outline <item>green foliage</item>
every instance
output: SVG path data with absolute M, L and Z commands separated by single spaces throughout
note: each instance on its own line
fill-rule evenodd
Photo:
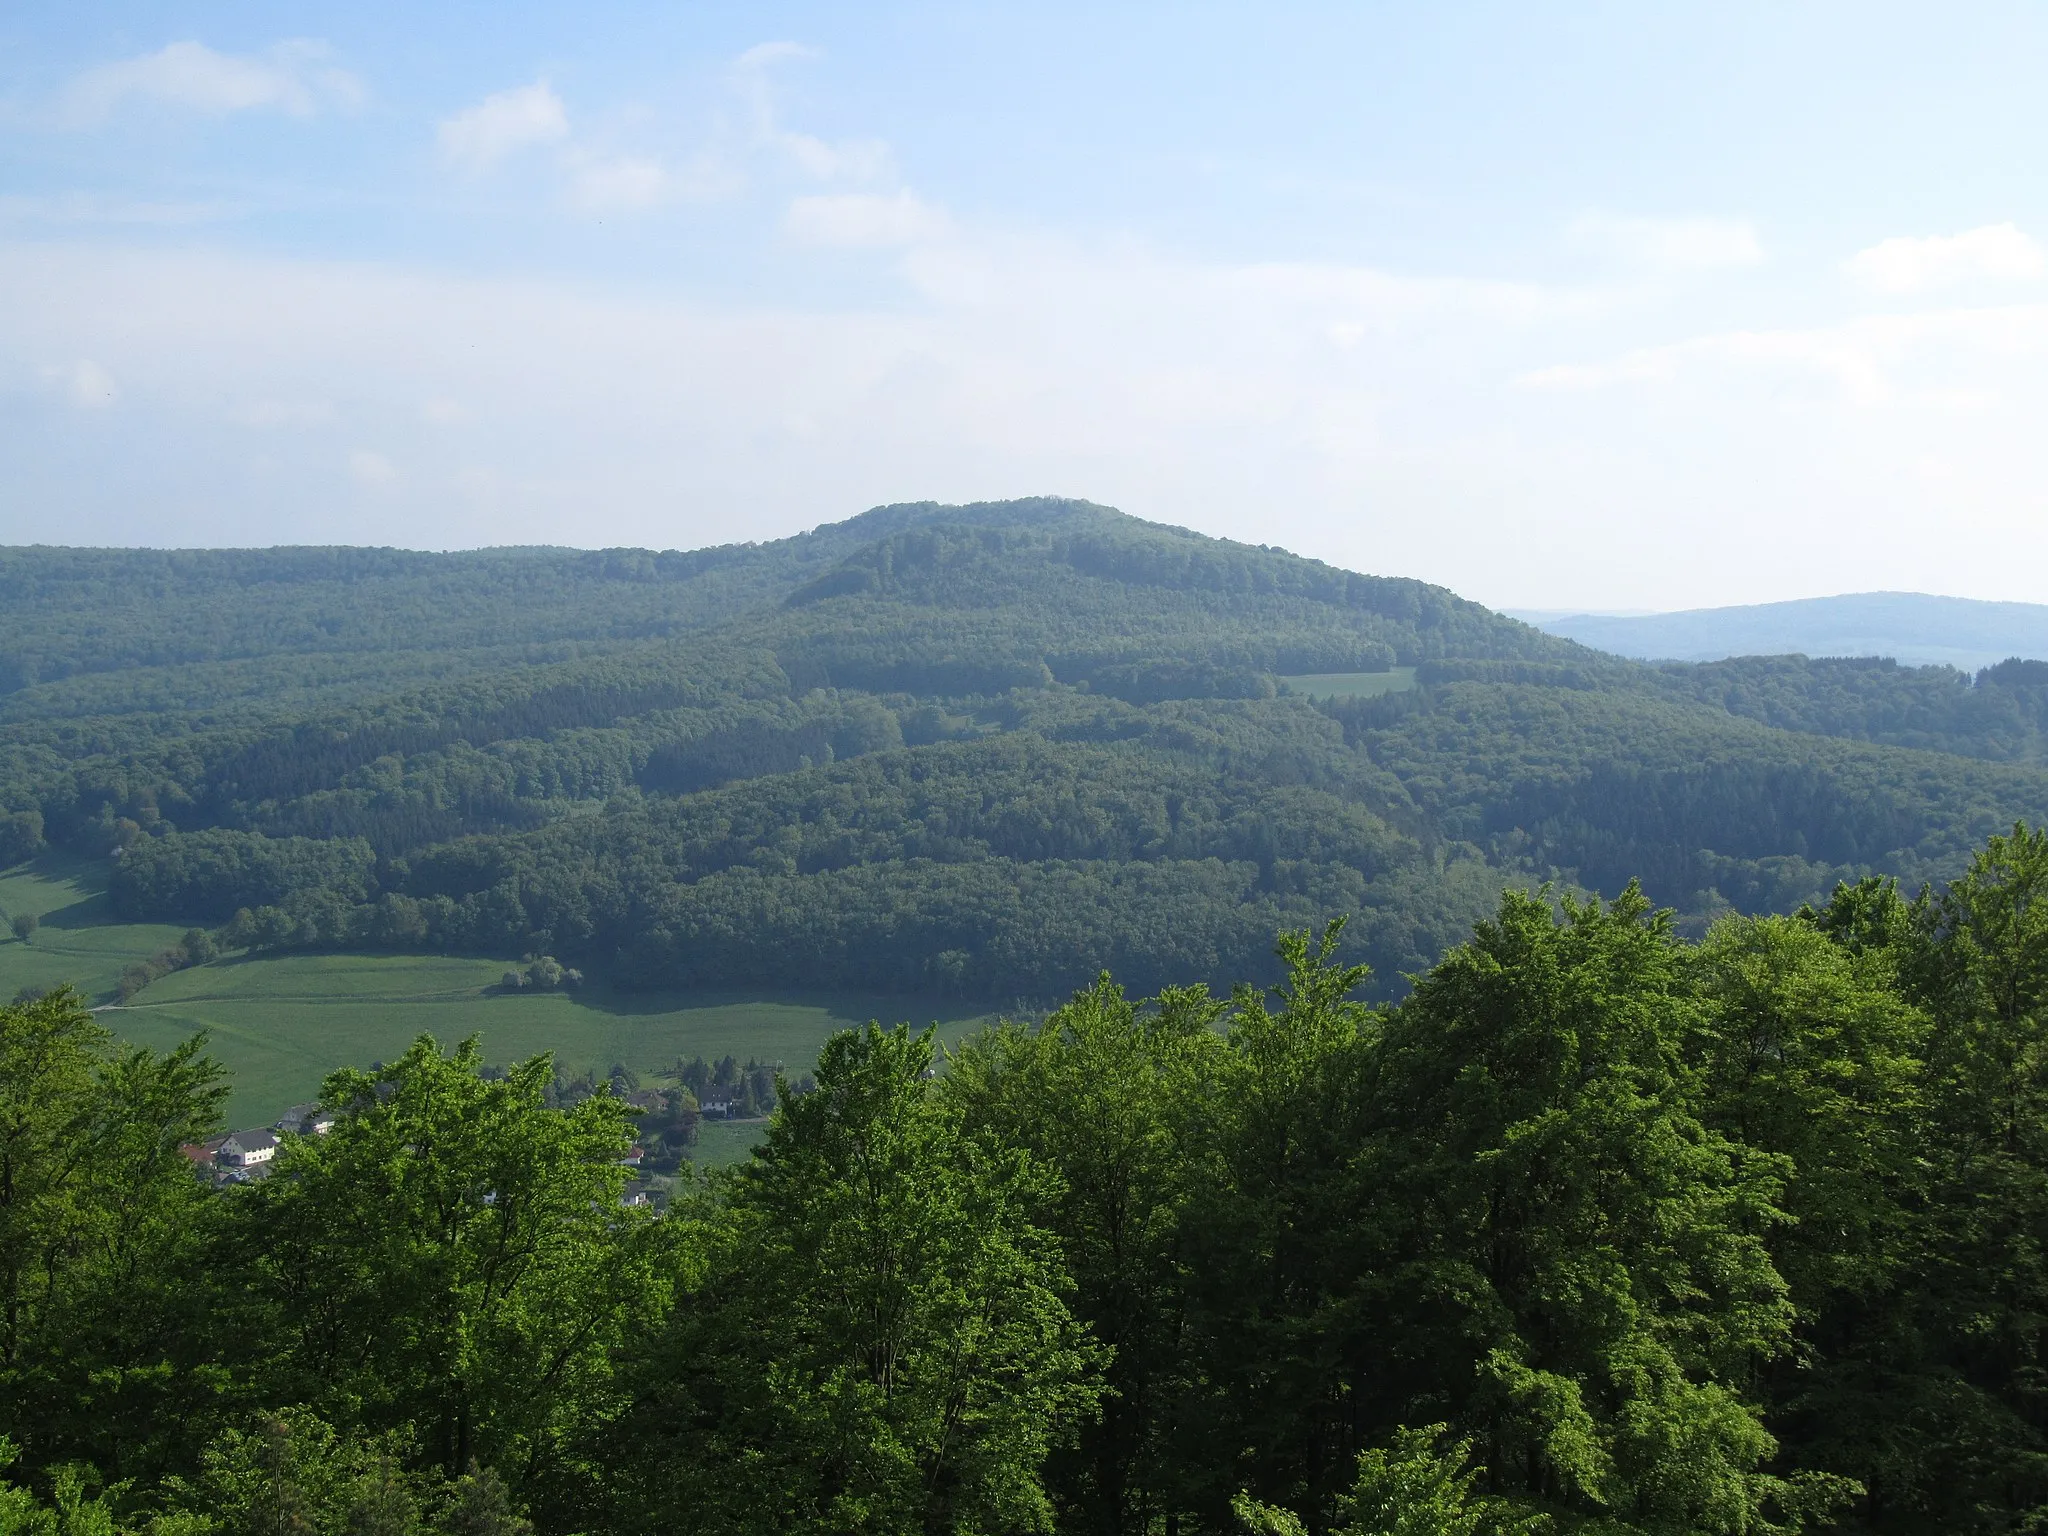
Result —
M 1457 1533 L 1782 1536 L 1834 1527 L 1900 1536 L 2020 1530 L 2048 1500 L 2048 1442 L 2038 1384 L 2045 1200 L 2042 1011 L 2048 1000 L 2048 834 L 1993 837 L 1961 880 L 1907 902 L 1887 882 L 1859 882 L 1794 917 L 1723 918 L 1695 943 L 1632 887 L 1612 903 L 1512 893 L 1398 1003 L 1367 1006 L 1339 924 L 1281 935 L 1277 989 L 1178 987 L 1137 1002 L 1105 976 L 1035 1024 L 1002 1023 L 942 1064 L 932 1036 L 872 1026 L 833 1038 L 804 1092 L 784 1084 L 759 1150 L 739 1169 L 682 1185 L 663 1215 L 622 1204 L 627 1120 L 663 1145 L 694 1128 L 695 1092 L 759 1094 L 760 1062 L 677 1060 L 672 1090 L 533 1061 L 488 1072 L 475 1042 L 329 1078 L 332 1132 L 290 1139 L 269 1177 L 217 1194 L 186 1174 L 177 1146 L 206 1128 L 221 1091 L 196 1043 L 166 1059 L 117 1049 L 68 993 L 0 1010 L 0 1223 L 10 1330 L 0 1427 L 25 1453 L 0 1511 L 22 1533 L 463 1532 L 702 1530 Z
M 1455 1440 L 1446 1445 L 1447 1426 L 1440 1424 L 1420 1429 L 1398 1428 L 1389 1447 L 1373 1447 L 1359 1454 L 1353 1488 L 1338 1500 L 1333 1536 L 1542 1536 L 1555 1528 L 1550 1517 L 1485 1493 L 1479 1487 L 1486 1470 L 1472 1464 L 1470 1440 Z M 1239 1495 L 1232 1500 L 1232 1512 L 1245 1536 L 1303 1536 L 1303 1524 L 1293 1512 Z
M 2048 752 L 2048 670 L 2041 662 L 2014 660 L 1981 670 L 1974 679 L 1948 666 L 1903 667 L 1885 657 L 1746 656 L 1724 661 L 1657 669 L 1662 691 L 1786 729 L 2002 761 L 2041 762 Z
M 114 1047 L 108 1033 L 67 988 L 30 1002 L 0 1009 L 0 1429 L 42 1466 L 87 1456 L 117 1476 L 161 1468 L 192 1431 L 180 1418 L 211 1403 L 218 1385 L 194 1347 L 201 1300 L 184 1282 L 181 1272 L 199 1262 L 212 1208 L 177 1149 L 211 1130 L 225 1095 L 218 1068 L 204 1058 L 196 1039 L 165 1056 Z
M 1389 1447 L 1372 1447 L 1359 1456 L 1355 1487 L 1340 1503 L 1340 1531 L 1346 1536 L 1536 1536 L 1551 1529 L 1551 1521 L 1477 1489 L 1486 1469 L 1471 1464 L 1472 1447 L 1468 1439 L 1444 1443 L 1448 1428 L 1440 1424 L 1418 1429 L 1400 1428 Z
M 13 865 L 33 856 L 44 847 L 44 823 L 40 810 L 12 811 L 0 816 L 0 866 Z
M 115 1511 L 108 1493 L 87 1495 L 87 1468 L 68 1465 L 56 1468 L 51 1477 L 51 1501 L 47 1506 L 36 1499 L 31 1491 L 0 1481 L 0 1536 L 115 1536 Z M 16 1448 L 4 1437 L 0 1437 L 0 1473 L 4 1473 L 16 1458 Z
M 428 1460 L 452 1476 L 479 1457 L 525 1481 L 555 1471 L 569 1438 L 609 1400 L 612 1355 L 629 1327 L 659 1316 L 658 1234 L 619 1201 L 626 1175 L 616 1162 L 628 1143 L 623 1106 L 601 1094 L 560 1112 L 544 1106 L 553 1063 L 541 1056 L 488 1079 L 474 1038 L 449 1054 L 422 1038 L 400 1060 L 376 1072 L 343 1071 L 328 1078 L 321 1101 L 344 1112 L 330 1134 L 288 1142 L 277 1173 L 233 1202 L 244 1275 L 264 1356 L 250 1363 L 289 1400 L 317 1382 L 310 1398 L 339 1420 L 381 1433 L 409 1426 Z
M 1097 1351 L 1069 1313 L 1057 1245 L 1029 1220 L 1048 1178 L 1026 1153 L 971 1135 L 931 1081 L 932 1037 L 873 1026 L 835 1038 L 819 1061 L 817 1091 L 783 1101 L 764 1145 L 731 1185 L 721 1210 L 704 1214 L 703 1254 L 645 1368 L 631 1451 L 661 1468 L 651 1480 L 634 1479 L 632 1524 L 688 1522 L 712 1530 L 1035 1530 L 1050 1523 L 1040 1467 L 1046 1454 L 1095 1403 Z M 727 1498 L 735 1466 L 749 1468 L 744 1498 Z
M 1424 981 L 1388 1031 L 1379 1086 L 1390 1123 L 1366 1175 L 1391 1208 L 1390 1268 L 1378 1291 L 1429 1348 L 1465 1356 L 1473 1374 L 1458 1415 L 1530 1494 L 1616 1515 L 1647 1531 L 1740 1532 L 1752 1529 L 1767 1491 L 1756 1472 L 1776 1447 L 1736 1385 L 1789 1344 L 1794 1315 L 1765 1244 L 1788 1167 L 1703 1125 L 1703 1093 L 1684 1055 L 1700 1021 L 1668 923 L 1632 888 L 1610 906 L 1565 902 L 1560 916 L 1535 899 L 1510 894 L 1498 915 Z
M 1058 1178 L 1044 1186 L 1039 1220 L 1060 1237 L 1076 1315 L 1110 1352 L 1099 1416 L 1083 1424 L 1073 1447 L 1055 1447 L 1048 1473 L 1055 1497 L 1074 1526 L 1111 1531 L 1140 1528 L 1177 1493 L 1169 1415 L 1184 1389 L 1179 1355 L 1183 1321 L 1178 1239 L 1192 1193 L 1190 1163 L 1218 1072 L 1221 1043 L 1213 1028 L 1222 1010 L 1202 988 L 1170 989 L 1151 1007 L 1139 1008 L 1106 975 L 1032 1030 L 1015 1023 L 1001 1025 L 967 1046 L 952 1062 L 945 1091 L 962 1105 L 968 1125 L 1007 1144 L 1021 1146 Z
M 1915 880 L 1954 874 L 1985 829 L 2037 811 L 2048 783 L 2034 763 L 2034 674 L 2002 667 L 1980 679 L 1791 659 L 1661 671 L 1591 654 L 1433 589 L 1135 521 L 1082 502 L 888 507 L 790 541 L 687 555 L 535 550 L 446 557 L 385 552 L 15 552 L 0 583 L 34 596 L 0 620 L 0 668 L 23 684 L 0 708 L 0 806 L 0 851 L 46 836 L 114 864 L 113 897 L 124 916 L 217 924 L 228 948 L 539 954 L 627 987 L 760 986 L 794 963 L 815 985 L 1005 1000 L 1059 998 L 1107 967 L 1139 990 L 1266 973 L 1265 936 L 1351 913 L 1348 958 L 1373 965 L 1384 995 L 1435 960 L 1512 883 L 1614 890 L 1634 876 L 1700 933 L 1719 912 L 1788 910 L 1874 872 Z M 1275 676 L 1370 673 L 1397 663 L 1423 686 L 1376 699 L 1276 697 Z M 2003 761 L 1920 760 L 1866 742 L 1903 743 Z
M 351 968 L 439 966 L 513 1034 L 564 1011 L 579 970 L 603 987 L 828 986 L 1037 1003 L 942 1064 L 931 1037 L 873 1027 L 834 1039 L 812 1084 L 783 1082 L 767 1043 L 722 1042 L 643 1089 L 621 1044 L 559 1073 L 547 1057 L 488 1072 L 475 1042 L 329 1078 L 332 1134 L 292 1138 L 266 1178 L 214 1193 L 179 1153 L 214 1127 L 223 1090 L 201 1047 L 124 1052 L 48 968 L 92 949 L 86 915 L 9 876 L 11 909 L 65 914 L 10 957 L 30 986 L 0 1017 L 0 1430 L 23 1448 L 0 1518 L 32 1531 L 587 1532 L 644 1529 L 1152 1533 L 1574 1530 L 1668 1536 L 1857 1529 L 1897 1536 L 2025 1530 L 2047 1509 L 2048 833 L 1985 834 L 2043 805 L 2041 668 L 2015 662 L 1980 675 L 1786 658 L 1649 669 L 1559 643 L 1442 592 L 1048 501 L 888 508 L 781 543 L 698 554 L 0 551 L 0 856 L 104 861 L 119 914 L 176 919 L 113 961 L 167 1007 L 205 987 L 277 1010 L 270 1034 L 335 1060 L 332 1027 L 256 988 L 264 965 L 350 987 Z M 671 1169 L 712 1102 L 767 1109 L 762 1144 L 738 1171 L 679 1182 L 664 1213 L 622 1204 L 629 1127 Z M 1309 701 L 1274 680 L 1398 668 L 1416 687 Z M 340 952 L 217 965 L 226 950 Z
M 196 965 L 206 964 L 219 956 L 219 944 L 212 934 L 197 928 L 188 930 L 177 944 L 167 946 L 145 960 L 134 963 L 123 970 L 117 989 L 118 996 L 124 1004 L 151 983 L 177 971 Z
M 1909 1205 L 1916 1189 L 1916 1129 L 1924 1117 L 1922 1066 L 1928 1031 L 1926 1016 L 1899 997 L 1890 968 L 1879 955 L 1858 954 L 1832 942 L 1812 923 L 1783 918 L 1728 919 L 1717 925 L 1694 955 L 1709 1012 L 1694 1048 L 1705 1069 L 1709 1123 L 1742 1144 L 1786 1156 L 1792 1171 L 1781 1202 L 1791 1221 L 1772 1235 L 1773 1255 L 1797 1306 L 1811 1315 L 1885 1291 L 1904 1256 Z
M 165 1489 L 170 1508 L 151 1517 L 147 1536 L 449 1536 L 530 1536 L 531 1524 L 517 1512 L 499 1475 L 474 1463 L 453 1480 L 404 1468 L 396 1442 L 342 1433 L 301 1407 L 288 1407 L 260 1418 L 252 1429 L 228 1428 L 205 1448 L 197 1477 L 172 1479 Z

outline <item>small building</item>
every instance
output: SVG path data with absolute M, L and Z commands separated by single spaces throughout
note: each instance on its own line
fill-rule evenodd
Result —
M 325 1135 L 332 1129 L 336 1117 L 334 1112 L 316 1103 L 309 1102 L 291 1106 L 275 1123 L 273 1129 L 280 1134 Z
M 251 1130 L 233 1133 L 221 1141 L 215 1156 L 216 1162 L 227 1168 L 247 1170 L 269 1162 L 275 1157 L 279 1142 L 277 1136 L 268 1130 Z
M 631 1169 L 638 1169 L 642 1166 L 645 1155 L 644 1148 L 636 1144 L 628 1149 L 619 1159 L 620 1164 Z

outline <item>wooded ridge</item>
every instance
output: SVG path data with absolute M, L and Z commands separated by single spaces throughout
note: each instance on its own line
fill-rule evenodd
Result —
M 514 550 L 443 556 L 378 550 L 8 551 L 0 556 L 0 671 L 19 685 L 0 698 L 0 857 L 20 857 L 46 838 L 116 863 L 112 890 L 125 916 L 208 925 L 231 947 L 441 949 L 495 956 L 548 952 L 621 986 L 753 985 L 797 970 L 816 984 L 1052 1001 L 1110 967 L 1139 987 L 1266 974 L 1269 934 L 1349 912 L 1345 956 L 1373 963 L 1383 989 L 1432 962 L 1508 887 L 1545 880 L 1609 892 L 1633 876 L 1697 933 L 1716 912 L 1785 910 L 1873 872 L 1917 882 L 1950 875 L 1991 830 L 2048 812 L 2048 667 L 2017 661 L 1972 679 L 1946 669 L 1777 657 L 1657 669 L 1598 655 L 1433 588 L 1145 523 L 1083 502 L 886 507 L 781 543 L 693 552 Z M 1415 684 L 1371 697 L 1330 697 L 1284 679 L 1334 673 Z

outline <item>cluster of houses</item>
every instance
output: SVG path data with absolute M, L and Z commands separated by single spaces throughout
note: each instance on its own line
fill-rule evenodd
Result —
M 267 1175 L 285 1134 L 324 1135 L 334 1126 L 335 1114 L 316 1103 L 305 1103 L 292 1106 L 269 1128 L 243 1130 L 181 1146 L 180 1151 L 194 1166 L 195 1170 L 217 1187 L 249 1182 Z
M 335 1113 L 316 1103 L 292 1105 L 271 1127 L 237 1131 L 200 1142 L 183 1144 L 180 1150 L 200 1176 L 218 1189 L 262 1179 L 270 1172 L 284 1135 L 322 1136 L 330 1132 L 335 1122 Z M 646 1152 L 636 1143 L 618 1161 L 635 1175 L 624 1192 L 624 1205 L 636 1208 L 655 1204 L 656 1191 L 651 1181 L 640 1175 Z

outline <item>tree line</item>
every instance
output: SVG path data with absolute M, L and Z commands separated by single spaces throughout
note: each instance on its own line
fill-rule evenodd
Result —
M 474 1041 L 327 1080 L 334 1130 L 288 1141 L 271 1176 L 222 1194 L 203 1188 L 178 1150 L 217 1123 L 224 1088 L 198 1040 L 164 1056 L 122 1047 L 66 993 L 0 1010 L 0 1409 L 9 1531 L 287 1532 L 1175 1532 L 2020 1533 L 2048 1510 L 2048 1409 L 2039 1387 L 2048 1282 L 2038 1239 L 2048 1211 L 2048 831 L 1991 837 L 1956 881 L 1913 897 L 1868 878 L 1790 916 L 1725 916 L 1694 940 L 1631 886 L 1612 902 L 1512 892 L 1397 1003 L 1367 1004 L 1337 927 L 1282 935 L 1277 989 L 1165 985 L 1142 1001 L 1105 975 L 1038 1022 L 1000 1024 L 943 1057 L 929 1033 L 870 1025 L 829 1042 L 807 1093 L 784 1092 L 749 1164 L 681 1188 L 664 1214 L 622 1204 L 631 1083 L 565 1085 L 546 1058 L 493 1070 Z M 738 1066 L 678 1063 L 708 1084 Z
M 2038 769 L 1942 756 L 1904 760 L 1884 749 L 1733 721 L 1635 692 L 1443 675 L 1411 692 L 1374 700 L 1208 699 L 1139 703 L 1057 684 L 989 700 L 949 739 L 906 745 L 908 710 L 817 694 L 785 735 L 753 738 L 760 753 L 813 743 L 820 759 L 673 796 L 627 787 L 594 813 L 385 853 L 369 839 L 304 838 L 228 828 L 132 837 L 114 870 L 114 901 L 131 918 L 213 922 L 227 947 L 424 949 L 497 956 L 548 952 L 618 986 L 772 985 L 793 972 L 830 986 L 1010 999 L 1059 997 L 1108 967 L 1148 992 L 1179 978 L 1261 975 L 1269 933 L 1352 912 L 1345 957 L 1373 964 L 1385 989 L 1432 963 L 1508 884 L 1545 880 L 1613 890 L 1635 874 L 1696 933 L 1723 910 L 1786 911 L 1874 872 L 1937 880 L 1961 868 L 1974 841 L 2048 799 Z
M 2048 811 L 2048 777 L 2032 744 L 2048 686 L 2021 661 L 1982 675 L 1784 657 L 1661 669 L 1594 655 L 1420 583 L 1357 575 L 1271 549 L 1203 539 L 1076 502 L 887 507 L 798 539 L 691 555 L 521 550 L 451 558 L 385 551 L 9 552 L 0 562 L 0 652 L 76 632 L 98 650 L 71 675 L 0 699 L 0 860 L 18 862 L 51 843 L 109 864 L 121 916 L 205 927 L 227 948 L 421 948 L 494 957 L 552 954 L 601 982 L 632 987 L 775 984 L 795 965 L 816 985 L 1045 1001 L 1111 967 L 1138 989 L 1259 973 L 1269 932 L 1353 912 L 1344 958 L 1373 964 L 1382 995 L 1434 960 L 1509 883 L 1613 890 L 1633 875 L 1695 935 L 1723 911 L 1786 911 L 1872 873 L 1943 880 L 1991 830 Z M 1417 687 L 1370 700 L 1301 697 L 1285 676 L 1412 666 Z M 94 713 L 122 677 L 135 679 L 130 708 Z
M 1817 658 L 1749 657 L 1692 665 L 1667 664 L 1657 669 L 1658 685 L 1672 696 L 1709 704 L 1739 716 L 1790 729 L 2003 761 L 2039 762 L 2048 757 L 2048 661 L 2013 658 L 1970 674 L 1948 666 L 1903 667 L 1886 657 Z

